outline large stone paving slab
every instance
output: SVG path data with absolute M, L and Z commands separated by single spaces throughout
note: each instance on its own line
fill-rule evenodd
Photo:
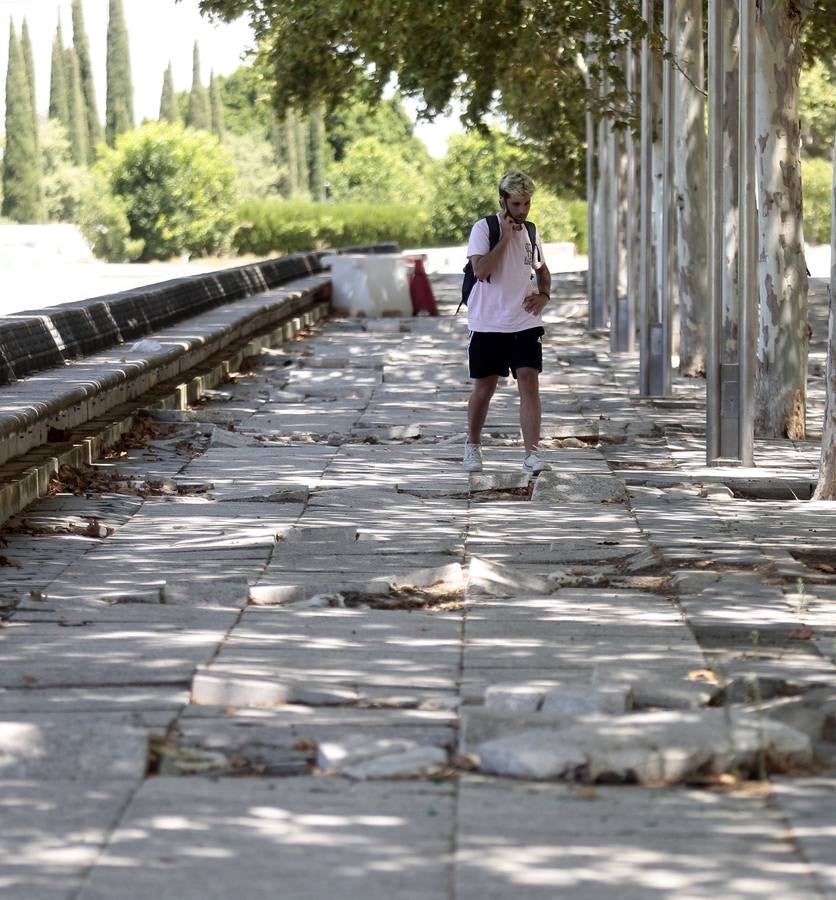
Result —
M 781 816 L 769 807 L 764 797 L 728 796 L 695 791 L 628 788 L 566 788 L 550 785 L 511 785 L 467 778 L 460 786 L 455 877 L 456 900 L 551 900 L 561 897 L 583 900 L 669 898 L 800 898 L 821 898 L 808 865 L 787 834 Z
M 342 778 L 248 779 L 152 778 L 137 793 L 77 900 L 138 900 L 150 897 L 175 897 L 179 900 L 225 900 L 239 895 L 251 900 L 343 898 L 433 900 L 449 896 L 454 799 L 454 785 L 407 782 L 354 784 Z
M 9 688 L 34 687 L 72 687 L 122 685 L 149 685 L 189 681 L 197 665 L 205 663 L 212 657 L 226 629 L 174 628 L 163 625 L 89 625 L 81 627 L 64 627 L 51 623 L 20 623 L 0 631 L 0 652 L 3 662 L 0 672 L 0 686 Z
M 0 897 L 18 900 L 70 900 L 76 896 L 86 873 L 96 860 L 137 786 L 135 780 L 114 781 L 98 778 L 89 781 L 69 780 L 12 780 L 4 778 L 0 783 L 0 818 L 3 824 L 0 830 Z

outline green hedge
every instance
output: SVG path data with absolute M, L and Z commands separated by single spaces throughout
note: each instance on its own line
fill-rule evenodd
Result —
M 384 241 L 395 241 L 402 247 L 431 247 L 451 242 L 439 239 L 431 224 L 433 217 L 426 207 L 398 204 L 318 203 L 271 200 L 250 200 L 238 206 L 233 242 L 238 253 L 261 256 Z M 537 223 L 543 241 L 573 241 L 578 253 L 586 253 L 586 204 L 582 201 L 560 199 L 544 192 L 532 217 Z M 468 233 L 459 235 L 459 243 L 467 243 Z
M 801 166 L 804 218 L 804 240 L 811 245 L 829 244 L 831 239 L 832 168 L 831 161 L 818 158 L 804 158 Z
M 262 200 L 245 202 L 238 209 L 238 224 L 232 241 L 240 254 L 250 253 L 260 256 L 393 240 L 403 247 L 426 246 L 430 239 L 429 216 L 424 208 L 410 205 L 345 203 L 337 204 Z

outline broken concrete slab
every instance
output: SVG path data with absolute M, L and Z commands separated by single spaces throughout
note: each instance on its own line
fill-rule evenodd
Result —
M 472 556 L 469 564 L 466 592 L 468 596 L 481 596 L 508 597 L 517 594 L 547 594 L 551 592 L 551 585 L 548 578 L 523 571 L 522 567 L 493 562 L 477 556 Z
M 478 749 L 480 768 L 489 773 L 536 779 L 559 778 L 594 781 L 600 778 L 637 781 L 642 784 L 667 784 L 678 783 L 699 772 L 719 773 L 751 770 L 760 763 L 767 765 L 772 757 L 784 765 L 809 766 L 812 762 L 812 747 L 807 736 L 779 722 L 737 711 L 711 709 L 685 713 L 661 712 L 597 718 L 566 728 L 539 728 L 484 742 Z

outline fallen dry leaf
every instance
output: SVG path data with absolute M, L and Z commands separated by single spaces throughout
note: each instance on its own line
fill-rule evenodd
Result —
M 47 594 L 40 591 L 30 591 L 30 599 L 37 602 L 46 601 L 47 599 Z
M 292 745 L 292 749 L 304 752 L 314 752 L 317 746 L 315 742 L 308 740 L 300 740 Z
M 804 625 L 799 628 L 792 631 L 788 637 L 792 640 L 808 640 L 812 638 L 815 633 L 814 629 L 806 625 Z
M 709 669 L 698 669 L 688 672 L 688 679 L 692 681 L 696 681 L 700 680 L 709 682 L 713 684 L 719 684 L 719 681 L 715 673 Z

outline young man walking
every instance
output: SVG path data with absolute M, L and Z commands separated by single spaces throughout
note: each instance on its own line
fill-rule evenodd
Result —
M 468 298 L 469 368 L 473 386 L 468 405 L 468 436 L 465 446 L 463 468 L 470 473 L 482 471 L 481 434 L 499 378 L 511 373 L 517 382 L 520 406 L 520 423 L 525 453 L 522 471 L 535 475 L 549 467 L 538 454 L 541 422 L 539 375 L 542 370 L 542 312 L 550 298 L 551 276 L 543 258 L 539 232 L 534 247 L 525 223 L 535 187 L 531 178 L 522 172 L 510 172 L 501 178 L 499 184 L 500 210 L 498 214 L 499 238 L 494 247 L 490 247 L 490 231 L 487 219 L 481 219 L 472 226 L 467 253 L 477 279 Z M 536 278 L 536 285 L 532 284 L 532 269 Z

